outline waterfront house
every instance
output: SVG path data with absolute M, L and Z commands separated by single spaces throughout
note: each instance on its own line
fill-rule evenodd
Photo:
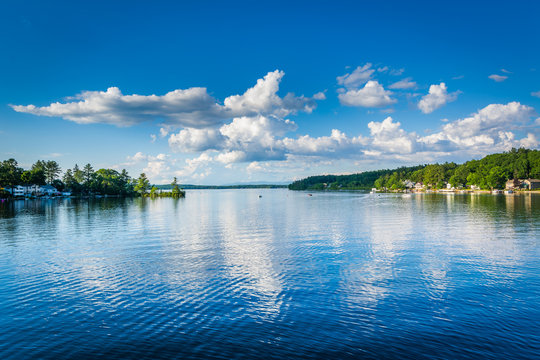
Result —
M 416 191 L 417 190 L 421 190 L 425 188 L 424 184 L 421 182 L 417 182 L 414 187 Z
M 19 185 L 15 185 L 13 186 L 7 186 L 5 187 L 5 191 L 6 191 L 15 197 L 24 196 L 25 192 L 25 188 L 23 186 Z
M 40 188 L 40 192 L 44 195 L 46 195 L 50 196 L 58 193 L 58 190 L 54 187 L 50 185 L 45 185 Z
M 527 179 L 522 181 L 523 186 L 529 190 L 531 190 L 540 189 L 540 180 L 538 179 Z
M 415 183 L 410 180 L 409 181 L 408 179 L 403 181 L 403 185 L 406 187 L 404 188 L 411 189 L 415 187 Z
M 507 181 L 505 185 L 505 189 L 510 190 L 519 189 L 521 185 L 521 181 L 518 179 L 511 179 Z
M 39 185 L 29 185 L 25 186 L 25 195 L 34 195 L 36 196 L 41 194 L 42 193 L 41 188 L 43 186 Z

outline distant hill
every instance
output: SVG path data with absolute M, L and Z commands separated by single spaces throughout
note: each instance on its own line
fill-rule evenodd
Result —
M 466 185 L 475 185 L 483 189 L 496 188 L 503 188 L 506 181 L 513 178 L 525 179 L 530 178 L 540 178 L 540 151 L 520 148 L 506 152 L 488 155 L 479 160 L 472 160 L 460 165 L 454 163 L 430 164 L 364 172 L 350 175 L 325 175 L 313 176 L 293 182 L 287 187 L 291 190 L 346 190 L 367 189 L 375 187 L 379 188 L 400 189 L 405 187 L 404 180 L 408 180 L 430 184 L 432 188 L 443 188 L 447 182 L 453 186 Z

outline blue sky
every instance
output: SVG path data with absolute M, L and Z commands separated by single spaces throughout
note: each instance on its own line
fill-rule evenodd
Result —
M 540 138 L 540 27 L 536 26 L 540 7 L 535 1 L 496 2 L 360 2 L 320 1 L 298 2 L 141 2 L 63 2 L 11 1 L 0 4 L 0 159 L 14 157 L 26 168 L 39 159 L 55 159 L 64 169 L 90 162 L 96 167 L 126 168 L 134 177 L 144 170 L 155 183 L 166 183 L 175 175 L 182 183 L 221 184 L 244 182 L 285 182 L 312 174 L 345 173 L 438 161 L 462 161 L 519 146 L 538 149 Z

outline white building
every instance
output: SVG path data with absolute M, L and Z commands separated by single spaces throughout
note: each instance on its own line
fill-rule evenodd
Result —
M 20 196 L 24 196 L 25 194 L 25 189 L 23 186 L 19 185 L 14 185 L 16 186 L 9 186 L 5 187 L 5 191 L 9 192 L 11 195 L 15 197 Z
M 59 191 L 54 187 L 50 185 L 44 185 L 46 186 L 41 186 L 40 190 L 41 194 L 45 195 L 49 195 L 50 196 L 59 193 Z

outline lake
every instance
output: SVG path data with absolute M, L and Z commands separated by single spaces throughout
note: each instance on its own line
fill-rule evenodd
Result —
M 185 199 L 62 199 L 5 202 L 0 205 L 0 359 L 124 358 L 202 358 L 206 359 L 255 358 L 445 359 L 466 358 L 499 359 L 539 358 L 540 351 L 540 194 L 513 195 L 369 194 L 358 192 L 294 192 L 283 189 L 254 189 L 246 190 L 189 190 Z

